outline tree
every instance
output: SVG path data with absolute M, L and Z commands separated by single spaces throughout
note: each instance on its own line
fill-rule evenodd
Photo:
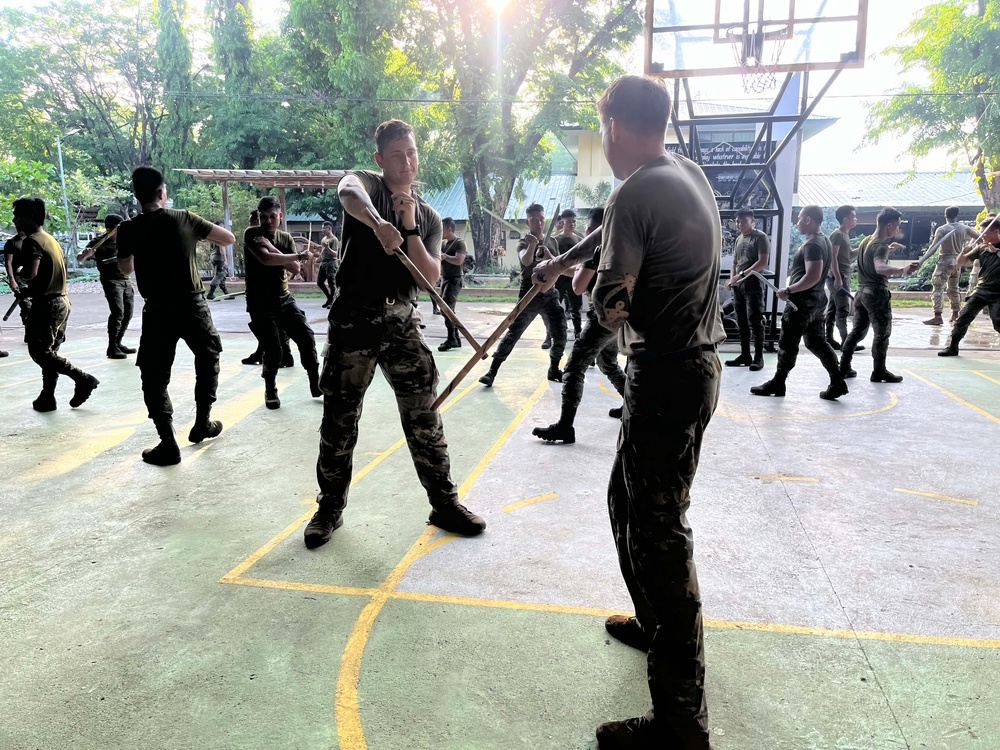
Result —
M 163 170 L 169 189 L 175 187 L 178 182 L 172 169 L 189 166 L 193 150 L 193 129 L 196 117 L 193 97 L 192 52 L 184 27 L 186 12 L 186 0 L 156 0 L 155 16 L 158 30 L 156 41 L 156 65 L 164 90 L 164 106 L 166 117 L 158 145 L 156 157 L 157 166 Z
M 62 218 L 61 201 L 61 193 L 58 176 L 54 167 L 37 161 L 0 159 L 0 228 L 10 228 L 12 224 L 12 203 L 15 199 L 25 196 L 42 198 L 46 202 L 47 212 L 52 215 L 47 218 L 46 225 L 50 231 L 61 231 L 65 229 L 65 222 Z M 57 206 L 61 207 L 57 214 L 52 214 L 52 210 Z
M 585 203 L 587 207 L 603 207 L 612 191 L 611 181 L 601 180 L 592 188 L 583 184 L 576 185 L 575 194 Z
M 926 155 L 934 149 L 943 148 L 955 156 L 965 156 L 986 206 L 993 209 L 1000 207 L 1000 183 L 993 176 L 1000 167 L 1000 110 L 996 105 L 996 92 L 1000 90 L 1000 46 L 996 43 L 1000 30 L 1000 0 L 979 0 L 973 6 L 965 0 L 946 0 L 921 9 L 906 30 L 913 42 L 888 48 L 888 52 L 898 57 L 905 72 L 920 69 L 928 74 L 931 82 L 925 86 L 906 84 L 899 88 L 893 97 L 869 106 L 867 141 L 878 144 L 880 137 L 892 133 L 904 135 L 910 139 L 906 150 L 915 157 Z

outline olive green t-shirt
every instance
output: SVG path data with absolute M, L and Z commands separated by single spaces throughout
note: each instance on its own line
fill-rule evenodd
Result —
M 519 298 L 524 296 L 533 286 L 532 277 L 533 271 L 536 265 L 542 260 L 541 249 L 541 243 L 536 247 L 535 254 L 530 264 L 526 265 L 521 261 L 521 279 L 519 291 Z M 550 238 L 547 245 L 550 252 L 554 255 L 558 255 L 558 246 L 554 238 Z M 527 239 L 521 239 L 516 246 L 516 250 L 519 260 L 522 251 L 527 248 Z
M 275 265 L 265 265 L 254 254 L 251 249 L 256 239 L 266 235 L 260 225 L 246 228 L 243 239 L 243 246 L 247 301 L 274 301 L 289 293 L 287 277 L 284 267 Z M 278 229 L 274 238 L 269 238 L 272 245 L 283 254 L 296 255 L 296 250 L 292 235 Z
M 159 301 L 185 300 L 204 291 L 198 268 L 196 251 L 198 241 L 206 238 L 213 228 L 212 223 L 186 210 L 164 208 L 142 214 L 119 225 L 117 237 L 119 259 L 133 257 L 138 291 L 144 299 Z
M 735 272 L 740 273 L 747 270 L 757 262 L 761 253 L 769 254 L 769 240 L 766 234 L 762 231 L 755 229 L 750 234 L 745 236 L 741 233 L 735 244 L 734 255 Z
M 843 230 L 839 228 L 831 233 L 829 239 L 835 254 L 835 261 L 842 279 L 848 279 L 850 275 L 851 255 L 851 248 L 849 234 Z
M 724 341 L 718 298 L 721 251 L 721 221 L 713 189 L 699 165 L 678 154 L 665 154 L 647 162 L 614 189 L 607 202 L 603 227 L 602 252 L 596 288 L 605 309 L 615 304 L 615 297 L 627 295 L 627 286 L 634 285 L 629 313 L 619 335 L 620 348 L 628 357 L 646 352 L 668 354 Z M 596 310 L 602 324 L 609 321 L 600 309 Z
M 888 288 L 888 278 L 876 271 L 875 263 L 877 259 L 888 263 L 890 239 L 880 239 L 875 235 L 870 235 L 863 240 L 859 248 L 857 259 L 859 286 L 868 286 Z
M 22 251 L 30 268 L 36 259 L 40 262 L 37 274 L 28 281 L 28 293 L 33 298 L 63 295 L 67 293 L 65 263 L 61 246 L 52 236 L 41 229 L 22 240 Z
M 117 236 L 103 242 L 94 253 L 94 257 L 101 281 L 126 280 L 126 276 L 122 273 L 118 263 Z M 87 244 L 88 249 L 98 244 L 106 235 L 102 235 Z
M 829 238 L 823 233 L 809 234 L 793 256 L 788 279 L 789 285 L 796 283 L 806 276 L 806 262 L 818 261 L 822 263 L 822 271 L 816 284 L 812 287 L 801 292 L 806 292 L 823 288 L 832 260 L 832 250 Z
M 339 241 L 334 234 L 329 237 L 324 237 L 321 241 L 323 248 L 320 258 L 320 263 L 327 264 L 336 264 L 339 260 L 339 251 L 340 245 Z
M 464 268 L 464 264 L 457 264 L 443 261 L 443 256 L 454 256 L 467 254 L 466 244 L 463 239 L 456 238 L 443 244 L 442 249 L 441 275 L 443 278 L 458 279 L 463 278 Z
M 968 253 L 966 257 L 971 261 L 980 260 L 980 269 L 977 286 L 974 291 L 987 293 L 1000 294 L 1000 253 L 987 251 L 984 247 L 980 247 Z

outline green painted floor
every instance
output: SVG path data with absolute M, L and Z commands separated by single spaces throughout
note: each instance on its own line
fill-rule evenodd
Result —
M 598 372 L 591 369 L 574 446 L 543 445 L 529 433 L 558 416 L 560 386 L 545 382 L 540 323 L 534 324 L 489 391 L 470 379 L 443 413 L 454 473 L 465 503 L 488 519 L 489 529 L 477 540 L 454 539 L 425 526 L 428 509 L 401 436 L 395 404 L 380 375 L 366 401 L 345 525 L 323 549 L 306 551 L 300 536 L 316 490 L 314 471 L 321 405 L 309 397 L 302 369 L 281 371 L 282 409 L 265 411 L 258 371 L 238 364 L 252 346 L 233 309 L 217 315 L 226 345 L 216 412 L 227 428 L 215 442 L 183 447 L 183 464 L 165 471 L 141 464 L 138 453 L 155 439 L 142 409 L 137 368 L 103 359 L 97 301 L 74 301 L 75 317 L 64 352 L 103 381 L 90 403 L 44 416 L 30 411 L 39 376 L 8 328 L 3 343 L 13 354 L 0 362 L 0 748 L 348 748 L 352 750 L 594 748 L 593 728 L 602 721 L 639 714 L 647 709 L 644 657 L 605 636 L 603 617 L 629 608 L 608 530 L 605 492 L 618 427 L 606 411 L 620 402 Z M 947 361 L 915 348 L 890 352 L 890 366 L 907 378 L 896 386 L 869 384 L 867 351 L 855 359 L 859 377 L 839 404 L 817 399 L 825 381 L 817 362 L 803 351 L 785 399 L 753 399 L 747 389 L 771 374 L 726 370 L 720 407 L 708 432 L 690 514 L 705 606 L 710 720 L 716 750 L 1000 749 L 1000 596 L 997 438 L 1000 434 L 1000 355 L 976 350 Z M 193 417 L 191 357 L 181 349 L 171 387 L 182 435 Z M 483 339 L 508 306 L 469 303 L 463 317 Z M 464 363 L 467 348 L 437 358 L 444 382 Z M 432 349 L 443 336 L 440 318 L 427 318 Z M 318 331 L 322 314 L 315 300 L 303 304 Z

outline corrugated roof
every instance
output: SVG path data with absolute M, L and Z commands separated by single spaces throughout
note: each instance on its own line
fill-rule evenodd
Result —
M 247 170 L 225 169 L 174 169 L 202 181 L 230 181 L 243 182 L 270 188 L 289 188 L 326 187 L 335 188 L 346 170 Z
M 523 186 L 524 199 L 519 201 L 516 195 L 512 196 L 504 216 L 514 221 L 524 218 L 524 208 L 535 202 L 541 203 L 546 209 L 546 213 L 551 213 L 558 204 L 562 208 L 572 208 L 576 176 L 568 173 L 553 173 L 546 182 L 531 179 L 526 180 Z M 449 189 L 441 191 L 423 193 L 424 199 L 443 217 L 451 217 L 456 221 L 468 221 L 468 215 L 462 178 L 459 174 Z
M 948 206 L 982 206 L 983 202 L 974 185 L 970 175 L 939 172 L 918 173 L 910 178 L 907 172 L 889 173 L 862 173 L 801 175 L 799 179 L 799 190 L 793 205 L 800 206 L 813 204 L 825 207 L 833 207 L 847 204 L 859 207 Z

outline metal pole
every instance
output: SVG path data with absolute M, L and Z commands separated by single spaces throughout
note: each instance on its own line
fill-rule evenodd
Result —
M 224 214 L 223 219 L 224 225 L 227 231 L 231 231 L 231 219 L 229 206 L 228 187 L 228 181 L 224 180 L 221 183 L 222 190 L 223 210 Z M 228 273 L 228 277 L 235 277 L 234 254 L 233 245 L 226 245 L 226 250 Z
M 63 136 L 58 136 L 56 140 L 59 168 L 64 206 L 65 219 L 67 230 L 67 237 L 69 242 L 71 226 L 68 204 L 68 200 L 65 182 L 63 162 L 61 150 L 61 141 Z M 75 237 L 72 237 L 74 248 L 64 248 L 64 252 L 68 252 L 72 264 L 72 268 L 76 269 L 76 258 Z

